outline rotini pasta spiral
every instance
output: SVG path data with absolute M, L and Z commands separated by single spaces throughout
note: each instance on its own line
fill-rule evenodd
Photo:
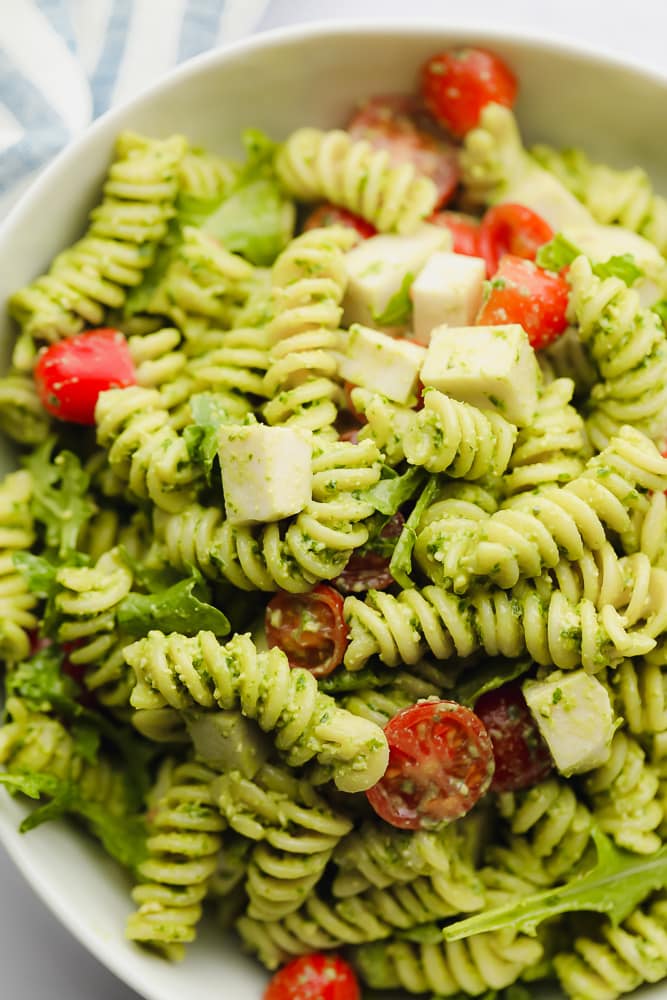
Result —
M 374 506 L 357 495 L 378 482 L 381 473 L 380 454 L 370 440 L 358 445 L 341 441 L 333 443 L 313 459 L 312 499 L 300 514 L 283 525 L 276 523 L 254 527 L 235 527 L 223 518 L 218 508 L 206 508 L 191 503 L 183 513 L 167 516 L 157 511 L 154 520 L 158 549 L 163 549 L 170 564 L 182 568 L 193 564 L 209 579 L 226 579 L 239 589 L 272 591 L 279 589 L 297 593 L 310 590 L 315 582 L 334 577 L 343 570 L 353 550 L 367 541 L 368 531 L 363 522 L 373 514 Z
M 503 989 L 519 978 L 524 970 L 540 961 L 544 949 L 537 939 L 508 930 L 475 935 L 458 942 L 417 944 L 407 940 L 392 939 L 354 948 L 351 952 L 352 961 L 366 984 L 375 989 L 392 989 L 401 988 L 411 993 L 425 993 L 433 991 L 440 996 L 449 996 L 462 993 L 478 995 L 490 989 Z
M 522 793 L 503 793 L 499 798 L 499 814 L 510 827 L 506 844 L 495 844 L 486 849 L 486 859 L 494 866 L 513 873 L 542 886 L 551 885 L 569 875 L 581 860 L 590 844 L 593 820 L 589 810 L 577 797 L 571 786 L 556 778 L 549 778 Z
M 541 165 L 556 175 L 563 184 L 580 199 L 597 221 L 603 224 L 618 224 L 643 236 L 655 245 L 663 255 L 667 254 L 667 200 L 654 192 L 650 179 L 644 170 L 638 167 L 625 170 L 617 170 L 606 165 L 592 162 L 583 151 L 575 149 L 556 150 L 545 145 L 539 145 L 532 148 L 531 153 Z
M 184 226 L 182 230 L 183 239 L 176 249 L 163 277 L 146 306 L 147 312 L 167 316 L 181 329 L 186 327 L 189 319 L 200 317 L 224 326 L 232 326 L 234 308 L 246 301 L 254 268 L 239 255 L 227 250 L 208 234 L 192 226 Z
M 0 429 L 15 441 L 23 445 L 37 445 L 44 442 L 48 436 L 50 427 L 50 420 L 38 397 L 34 381 L 31 377 L 16 371 L 0 379 Z
M 119 816 L 127 814 L 129 810 L 126 778 L 123 771 L 114 766 L 108 757 L 100 752 L 95 763 L 90 763 L 78 753 L 73 738 L 61 722 L 43 713 L 31 711 L 19 698 L 9 697 L 6 708 L 9 719 L 0 730 L 0 762 L 11 772 L 39 772 L 76 785 L 80 794 L 85 800 L 103 805 L 111 814 Z
M 352 822 L 346 817 L 334 811 L 315 791 L 310 783 L 272 765 L 265 765 L 251 781 L 236 771 L 224 774 L 213 783 L 213 791 L 219 808 L 230 826 L 239 833 L 257 842 L 250 853 L 246 873 L 245 889 L 248 897 L 248 915 L 259 920 L 277 920 L 298 909 L 307 895 L 320 879 L 336 845 L 351 828 Z
M 136 673 L 137 683 L 130 698 L 134 709 L 160 708 L 167 704 L 181 710 L 195 703 L 207 708 L 240 708 L 246 717 L 256 719 L 263 731 L 274 732 L 275 745 L 291 766 L 299 766 L 316 757 L 342 791 L 360 791 L 372 786 L 384 772 L 388 757 L 386 737 L 378 727 L 338 707 L 330 697 L 321 693 L 312 674 L 302 668 L 290 669 L 287 658 L 278 647 L 259 654 L 249 636 L 238 635 L 222 647 L 211 632 L 201 632 L 193 639 L 153 631 L 147 637 L 126 648 L 124 657 Z
M 603 451 L 589 460 L 583 472 L 562 487 L 546 486 L 536 495 L 532 493 L 521 494 L 506 501 L 499 511 L 470 525 L 462 538 L 459 519 L 450 527 L 446 520 L 431 523 L 426 530 L 426 538 L 420 540 L 420 549 L 428 554 L 422 563 L 431 570 L 431 579 L 443 586 L 450 580 L 457 593 L 466 592 L 475 577 L 486 577 L 499 587 L 513 587 L 522 576 L 539 576 L 545 568 L 553 568 L 564 558 L 570 561 L 582 559 L 587 549 L 595 551 L 607 545 L 607 531 L 628 535 L 632 527 L 630 512 L 648 504 L 643 492 L 649 489 L 664 490 L 667 486 L 667 463 L 649 439 L 631 427 L 624 427 Z M 456 544 L 451 543 L 452 529 L 457 533 Z
M 91 212 L 89 228 L 84 238 L 56 258 L 48 273 L 14 294 L 9 301 L 10 312 L 22 328 L 14 353 L 14 366 L 24 372 L 32 368 L 37 343 L 52 342 L 79 332 L 84 325 L 101 326 L 108 308 L 120 308 L 125 300 L 125 288 L 140 284 L 145 270 L 153 261 L 157 244 L 165 235 L 168 221 L 173 215 L 178 186 L 177 172 L 186 148 L 186 141 L 178 135 L 165 140 L 147 139 L 131 133 L 122 133 L 116 145 L 116 160 L 112 163 L 104 189 L 104 201 Z
M 180 163 L 179 172 L 179 196 L 178 207 L 181 208 L 184 199 L 199 201 L 211 205 L 221 200 L 229 191 L 236 181 L 239 169 L 231 161 L 202 149 L 187 149 Z
M 84 683 L 89 690 L 94 691 L 101 704 L 122 708 L 127 705 L 134 679 L 124 660 L 123 649 L 128 641 L 117 628 L 116 610 L 121 601 L 130 593 L 134 577 L 117 549 L 112 549 L 101 556 L 93 567 L 64 566 L 57 571 L 56 580 L 60 588 L 55 598 L 55 605 L 60 618 L 57 634 L 59 643 L 74 644 L 68 656 L 72 663 L 85 666 Z
M 233 392 L 242 398 L 247 396 L 265 398 L 264 376 L 269 365 L 269 335 L 266 329 L 247 327 L 233 329 L 220 334 L 215 345 L 209 350 L 197 355 L 189 364 L 189 370 L 201 385 L 204 391 L 225 392 Z
M 661 635 L 666 626 L 663 595 L 667 596 L 667 576 L 655 569 L 651 575 L 649 602 L 643 610 L 647 620 L 627 629 L 622 615 L 610 605 L 598 611 L 590 600 L 584 599 L 574 606 L 545 580 L 523 581 L 510 591 L 477 591 L 462 599 L 437 586 L 402 591 L 398 596 L 370 591 L 365 601 L 349 596 L 345 601 L 345 617 L 350 629 L 351 641 L 344 656 L 347 670 L 358 670 L 375 654 L 388 666 L 416 663 L 428 647 L 437 659 L 468 656 L 482 648 L 488 654 L 515 658 L 527 651 L 538 664 L 569 669 L 582 665 L 590 672 L 595 672 L 628 656 L 642 655 L 655 647 L 655 635 Z
M 14 564 L 13 554 L 30 548 L 35 538 L 33 522 L 29 506 L 33 488 L 32 477 L 26 470 L 8 474 L 0 484 L 0 660 L 12 662 L 20 661 L 29 655 L 30 647 L 29 631 L 37 628 L 38 620 L 34 612 L 38 602 L 36 596 L 31 593 L 25 580 Z
M 142 335 L 130 336 L 127 341 L 135 372 L 137 384 L 145 388 L 161 388 L 165 383 L 169 383 L 181 375 L 187 363 L 186 355 L 179 349 L 182 338 L 180 332 L 174 328 L 165 327 Z
M 401 233 L 410 233 L 433 211 L 437 198 L 435 186 L 429 178 L 419 175 L 412 164 L 406 163 L 393 168 L 386 150 L 374 150 L 366 141 L 354 141 L 349 134 L 341 130 L 323 131 L 313 128 L 303 128 L 291 133 L 277 154 L 275 165 L 278 176 L 289 194 L 298 200 L 308 202 L 327 200 L 346 208 L 370 222 L 381 232 L 397 231 Z
M 354 244 L 355 236 L 349 228 L 332 227 L 308 231 L 294 239 L 276 260 L 272 270 L 274 315 L 267 328 L 271 349 L 262 394 L 269 398 L 263 412 L 269 424 L 285 424 L 315 431 L 330 431 L 338 413 L 341 391 L 337 380 L 338 366 L 336 351 L 340 345 L 338 329 L 342 313 L 342 301 L 347 282 L 344 252 Z
M 609 689 L 616 714 L 624 719 L 630 733 L 637 736 L 658 733 L 667 730 L 667 672 L 663 664 L 651 662 L 650 658 L 625 659 L 614 671 L 608 671 L 602 679 Z
M 662 844 L 656 831 L 663 819 L 662 807 L 658 797 L 659 781 L 656 771 L 646 760 L 645 753 L 635 738 L 622 731 L 617 731 L 613 737 L 610 757 L 607 763 L 589 773 L 584 784 L 585 792 L 590 801 L 593 817 L 603 831 L 609 833 L 619 845 L 637 853 L 651 853 L 658 850 Z
M 108 449 L 108 459 L 112 472 L 121 480 L 128 483 L 131 494 L 140 499 L 150 499 L 160 508 L 173 513 L 184 509 L 193 500 L 201 473 L 191 462 L 184 441 L 169 424 L 169 415 L 157 390 L 132 386 L 124 389 L 111 389 L 99 394 L 95 412 L 98 443 Z
M 667 402 L 667 335 L 658 317 L 652 310 L 641 308 L 637 291 L 627 286 L 620 278 L 612 277 L 602 279 L 593 274 L 589 260 L 582 255 L 571 264 L 568 278 L 571 288 L 569 309 L 579 328 L 579 334 L 599 370 L 601 379 L 592 389 L 587 405 L 588 413 L 586 424 L 591 443 L 598 449 L 604 448 L 622 425 L 628 423 L 659 443 L 663 441 L 667 424 L 665 413 Z
M 573 1000 L 592 998 L 596 1000 L 612 1000 L 639 987 L 643 983 L 655 983 L 667 975 L 667 900 L 664 892 L 652 901 L 636 909 L 620 925 L 614 926 L 608 919 L 602 922 L 595 936 L 581 936 L 575 940 L 573 950 L 555 955 L 553 963 L 562 987 Z
M 349 695 L 337 699 L 348 711 L 372 721 L 382 727 L 401 709 L 415 704 L 417 700 L 440 695 L 440 689 L 429 681 L 401 672 L 396 678 L 395 683 L 378 688 L 362 688 Z
M 138 867 L 138 874 L 144 880 L 133 889 L 132 896 L 139 909 L 128 918 L 126 932 L 129 938 L 157 948 L 174 960 L 183 957 L 183 944 L 194 940 L 209 882 L 217 870 L 225 823 L 214 803 L 210 788 L 216 774 L 204 765 L 193 762 L 186 762 L 175 767 L 168 777 L 168 786 L 160 795 L 149 815 L 148 856 Z
M 520 429 L 509 463 L 509 469 L 503 480 L 503 488 L 507 496 L 548 484 L 564 484 L 583 472 L 585 462 L 590 456 L 590 449 L 582 417 L 570 403 L 574 389 L 574 383 L 569 378 L 559 378 L 542 388 L 537 409 L 532 425 Z

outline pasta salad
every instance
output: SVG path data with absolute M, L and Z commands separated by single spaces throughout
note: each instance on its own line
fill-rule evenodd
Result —
M 0 659 L 4 663 L 5 711 L 0 731 L 0 784 L 36 802 L 22 829 L 66 815 L 85 827 L 134 879 L 127 938 L 172 960 L 182 959 L 206 910 L 273 974 L 265 1000 L 359 1000 L 361 987 L 420 995 L 530 998 L 535 983 L 554 982 L 574 1000 L 609 1000 L 667 977 L 667 205 L 640 167 L 617 171 L 577 150 L 525 145 L 513 109 L 519 86 L 512 70 L 495 52 L 463 47 L 435 54 L 421 69 L 415 94 L 371 96 L 340 129 L 301 128 L 277 142 L 249 128 L 243 163 L 192 146 L 185 137 L 122 133 L 85 234 L 7 304 L 18 330 L 9 373 L 0 379 L 0 427 L 20 450 L 20 467 L 0 482 Z

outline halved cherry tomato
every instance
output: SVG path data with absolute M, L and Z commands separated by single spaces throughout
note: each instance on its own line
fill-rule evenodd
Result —
M 534 349 L 538 350 L 549 345 L 566 329 L 569 288 L 564 276 L 539 268 L 534 262 L 507 254 L 501 260 L 490 287 L 490 292 L 476 319 L 477 325 L 499 325 L 517 323 L 523 326 Z
M 39 356 L 34 373 L 37 389 L 42 403 L 48 412 L 62 420 L 80 424 L 91 425 L 95 423 L 94 411 L 100 393 L 111 388 L 124 387 L 136 384 L 135 371 L 125 337 L 117 330 L 101 328 L 79 334 L 50 346 Z
M 279 646 L 286 654 L 291 667 L 303 667 L 318 677 L 327 676 L 341 663 L 348 643 L 348 629 L 343 617 L 343 598 L 337 590 L 325 584 L 318 584 L 311 592 L 303 594 L 278 593 L 268 603 L 265 616 L 265 628 L 269 647 Z
M 364 240 L 377 234 L 377 231 L 373 225 L 364 219 L 345 209 L 327 202 L 319 205 L 309 214 L 303 225 L 303 230 L 307 231 L 312 229 L 338 225 L 354 229 Z
M 334 581 L 337 587 L 345 594 L 354 594 L 372 590 L 385 590 L 396 582 L 389 571 L 390 557 L 379 552 L 368 551 L 364 553 L 354 553 L 350 559 L 345 569 Z M 389 520 L 380 533 L 380 538 L 387 540 L 398 538 L 402 532 L 405 520 L 402 514 L 398 512 Z
M 393 164 L 411 163 L 420 173 L 432 178 L 438 193 L 437 206 L 443 205 L 451 199 L 458 185 L 460 174 L 458 150 L 453 144 L 423 127 L 420 120 L 423 110 L 418 100 L 414 97 L 401 95 L 389 95 L 369 99 L 358 110 L 346 128 L 354 138 L 367 140 L 374 148 L 386 150 Z
M 390 720 L 384 730 L 389 744 L 389 763 L 383 779 L 366 792 L 369 803 L 381 818 L 392 825 L 404 829 L 430 828 L 457 819 L 468 813 L 489 787 L 494 773 L 494 761 L 491 741 L 482 722 L 469 708 L 454 702 L 440 700 L 420 702 L 401 711 Z
M 496 273 L 500 259 L 508 253 L 524 259 L 534 260 L 539 248 L 553 238 L 554 232 L 548 223 L 539 215 L 524 205 L 508 202 L 491 207 L 485 214 L 482 220 L 479 232 L 479 245 L 480 255 L 484 257 L 487 263 L 487 274 L 490 278 Z
M 545 778 L 553 767 L 553 760 L 525 701 L 520 685 L 514 682 L 510 682 L 481 696 L 475 704 L 475 713 L 480 717 L 486 728 L 492 743 L 495 762 L 495 770 L 490 790 L 494 792 L 514 791 L 530 787 Z
M 448 129 L 455 137 L 462 137 L 479 123 L 481 112 L 486 105 L 492 102 L 510 107 L 514 104 L 518 87 L 516 76 L 499 56 L 485 49 L 463 47 L 452 49 L 435 55 L 426 62 L 421 71 L 421 92 L 427 108 L 439 123 Z
M 331 954 L 314 953 L 299 957 L 289 962 L 273 976 L 264 994 L 264 1000 L 361 1000 L 361 993 L 357 978 L 351 967 L 339 956 Z
M 441 211 L 433 214 L 428 221 L 432 224 L 446 228 L 451 232 L 453 239 L 453 252 L 460 254 L 472 256 L 481 256 L 479 245 L 479 234 L 480 224 L 478 219 L 467 214 L 450 211 Z

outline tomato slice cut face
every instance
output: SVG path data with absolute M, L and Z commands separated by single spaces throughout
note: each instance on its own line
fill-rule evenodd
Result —
M 554 234 L 549 224 L 538 214 L 526 206 L 508 202 L 491 207 L 485 214 L 482 220 L 479 232 L 479 249 L 487 264 L 487 273 L 490 278 L 496 273 L 500 259 L 507 253 L 523 259 L 534 260 L 540 247 L 551 240 Z
M 386 149 L 393 164 L 411 163 L 417 171 L 433 180 L 438 193 L 437 205 L 442 206 L 451 199 L 458 185 L 460 173 L 458 148 L 444 137 L 426 129 L 422 123 L 424 113 L 420 103 L 415 97 L 400 95 L 390 95 L 371 98 L 363 104 L 348 125 L 347 129 L 355 139 L 364 139 L 377 149 Z
M 268 603 L 265 615 L 265 629 L 269 647 L 279 647 L 285 652 L 292 668 L 299 667 L 307 669 L 317 677 L 327 676 L 341 663 L 348 644 L 348 630 L 343 615 L 344 599 L 334 587 L 319 583 L 311 593 L 301 594 L 278 593 Z
M 404 829 L 433 828 L 460 818 L 468 813 L 490 787 L 494 771 L 494 760 L 491 740 L 482 722 L 472 710 L 455 702 L 439 700 L 421 702 L 402 710 L 390 720 L 385 729 L 390 751 L 387 771 L 381 780 L 366 793 L 369 803 L 381 818 L 392 825 Z
M 449 230 L 452 236 L 452 252 L 459 254 L 473 256 L 482 256 L 479 244 L 480 221 L 474 217 L 463 213 L 445 210 L 433 214 L 428 220 L 431 224 L 440 226 Z
M 490 790 L 494 792 L 515 791 L 530 787 L 545 778 L 553 767 L 553 760 L 527 705 L 519 684 L 510 682 L 481 696 L 475 704 L 475 712 L 482 719 L 492 742 L 495 761 L 495 771 Z

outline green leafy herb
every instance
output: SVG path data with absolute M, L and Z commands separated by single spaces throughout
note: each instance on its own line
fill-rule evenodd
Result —
M 439 487 L 439 478 L 431 475 L 404 526 L 393 553 L 389 568 L 390 573 L 399 585 L 405 589 L 410 589 L 415 586 L 410 577 L 412 569 L 412 554 L 416 538 L 416 530 L 425 511 L 431 503 Z
M 491 659 L 471 672 L 461 684 L 457 684 L 452 695 L 452 699 L 471 708 L 481 696 L 520 676 L 528 670 L 532 664 L 532 660 L 517 660 Z
M 537 265 L 547 270 L 558 272 L 573 262 L 583 252 L 578 248 L 561 233 L 557 233 L 549 242 L 541 246 L 537 251 L 536 260 Z
M 641 277 L 643 272 L 636 264 L 632 255 L 628 253 L 624 254 L 612 256 L 606 261 L 593 264 L 592 269 L 594 274 L 601 279 L 612 277 L 620 278 L 627 286 L 631 286 Z
M 220 636 L 228 634 L 231 625 L 224 613 L 209 603 L 210 593 L 200 574 L 196 573 L 191 577 L 181 581 L 164 590 L 151 594 L 129 593 L 118 606 L 117 615 L 118 627 L 126 634 L 133 637 L 143 637 L 152 629 L 157 628 L 165 632 L 179 632 L 190 636 L 201 630 L 209 630 Z
M 13 791 L 21 793 L 33 799 L 46 795 L 50 801 L 31 812 L 22 822 L 20 828 L 21 832 L 27 832 L 45 822 L 58 819 L 67 814 L 74 815 L 86 821 L 93 834 L 99 839 L 108 853 L 123 865 L 135 870 L 147 855 L 145 822 L 139 815 L 117 816 L 112 814 L 102 805 L 83 798 L 77 785 L 71 782 L 65 782 L 51 775 L 34 772 L 0 774 L 0 782 Z
M 404 474 L 399 475 L 389 467 L 385 467 L 378 483 L 360 494 L 361 499 L 373 504 L 376 510 L 382 514 L 390 517 L 397 513 L 403 504 L 410 500 L 423 484 L 427 475 L 424 470 L 416 467 L 410 467 Z
M 210 484 L 214 466 L 218 454 L 219 443 L 218 432 L 220 426 L 231 422 L 222 398 L 212 393 L 201 393 L 191 397 L 190 405 L 193 423 L 185 428 L 183 436 L 189 455 L 193 462 L 201 463 Z
M 376 324 L 383 326 L 395 326 L 404 325 L 410 318 L 412 311 L 412 302 L 410 296 L 410 290 L 415 276 L 409 271 L 404 277 L 398 290 L 389 300 L 384 310 L 373 314 L 373 319 Z
M 256 266 L 269 266 L 293 236 L 295 213 L 293 202 L 285 197 L 278 182 L 273 165 L 278 145 L 258 130 L 249 129 L 242 135 L 247 153 L 247 160 L 241 171 L 237 184 L 203 223 L 202 229 L 217 238 L 228 250 L 238 252 Z
M 577 911 L 594 911 L 605 914 L 614 924 L 620 923 L 653 891 L 667 886 L 667 845 L 651 855 L 638 855 L 617 847 L 610 839 L 597 828 L 593 828 L 592 834 L 597 851 L 597 862 L 590 871 L 557 888 L 542 891 L 449 925 L 443 929 L 443 937 L 450 942 L 476 934 L 508 927 L 532 934 L 541 922 L 558 914 Z
M 123 315 L 128 318 L 141 313 L 150 312 L 153 300 L 165 280 L 168 269 L 175 257 L 176 251 L 181 241 L 179 229 L 174 219 L 170 225 L 169 232 L 164 242 L 160 245 L 153 262 L 144 272 L 140 284 L 135 286 L 128 291 L 123 308 Z
M 41 712 L 55 710 L 69 717 L 75 717 L 82 713 L 83 709 L 76 699 L 79 692 L 78 686 L 72 678 L 61 671 L 65 653 L 55 645 L 49 645 L 35 653 L 33 656 L 19 664 L 16 668 L 7 674 L 6 687 L 8 696 L 14 695 L 25 701 L 31 710 Z
M 82 468 L 79 459 L 72 452 L 62 451 L 52 458 L 56 439 L 50 438 L 23 461 L 33 477 L 34 489 L 31 504 L 33 517 L 44 526 L 47 546 L 56 551 L 61 559 L 76 548 L 78 538 L 82 528 L 96 510 L 88 495 L 89 476 Z
M 348 671 L 344 670 L 336 671 L 327 676 L 318 679 L 318 687 L 322 692 L 331 694 L 351 692 L 357 690 L 370 688 L 375 689 L 396 681 L 396 670 L 371 666 L 367 666 L 358 671 Z

